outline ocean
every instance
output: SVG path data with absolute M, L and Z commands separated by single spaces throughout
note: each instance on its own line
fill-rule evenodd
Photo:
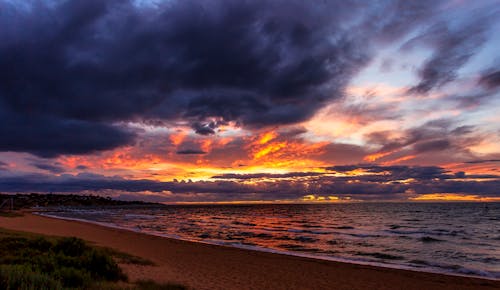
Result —
M 61 207 L 43 211 L 41 214 L 61 218 L 82 220 L 107 226 L 121 228 L 149 234 L 199 242 L 303 256 L 315 258 L 432 272 L 474 276 L 486 278 L 500 279 L 500 203 L 352 203 L 348 204 L 273 204 L 251 205 L 173 205 L 164 207 L 130 208 L 81 208 Z

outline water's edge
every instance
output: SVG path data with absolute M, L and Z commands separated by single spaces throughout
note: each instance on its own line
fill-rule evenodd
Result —
M 277 250 L 263 247 L 246 245 L 241 244 L 213 242 L 182 238 L 176 235 L 160 234 L 150 233 L 116 225 L 116 224 L 93 221 L 78 218 L 62 217 L 35 211 L 32 214 L 55 219 L 81 222 L 100 226 L 113 229 L 118 229 L 126 231 L 148 235 L 196 243 L 220 246 L 262 252 L 313 259 L 345 263 L 356 265 L 363 265 L 391 269 L 405 270 L 414 272 L 438 274 L 460 277 L 474 278 L 495 281 L 500 281 L 500 278 L 484 275 L 476 275 L 462 274 L 445 270 L 440 268 L 430 267 L 419 267 L 419 268 L 401 265 L 354 260 L 336 257 L 320 255 L 319 254 L 313 255 L 282 250 Z

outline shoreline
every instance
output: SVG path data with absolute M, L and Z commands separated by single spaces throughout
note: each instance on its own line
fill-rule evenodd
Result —
M 212 245 L 223 247 L 234 248 L 252 251 L 263 252 L 281 255 L 299 257 L 324 261 L 328 261 L 358 265 L 370 266 L 384 268 L 400 270 L 404 270 L 425 273 L 446 275 L 469 278 L 475 278 L 496 281 L 500 281 L 500 278 L 489 276 L 484 276 L 451 272 L 447 272 L 446 270 L 440 270 L 439 268 L 423 267 L 421 269 L 409 266 L 377 262 L 373 262 L 360 260 L 359 261 L 346 259 L 330 256 L 313 255 L 311 254 L 272 249 L 263 247 L 253 246 L 243 244 L 239 245 L 224 244 L 215 242 L 185 239 L 175 235 L 147 233 L 141 231 L 106 223 L 76 218 L 47 215 L 42 212 L 31 211 L 31 214 L 49 218 L 85 223 L 113 229 L 117 229 L 141 234 L 188 242 Z
M 69 221 L 65 218 L 41 216 L 28 212 L 24 217 L 8 218 L 0 218 L 0 227 L 7 229 L 59 236 L 75 236 L 91 242 L 152 260 L 158 266 L 140 267 L 125 266 L 125 270 L 132 279 L 152 279 L 158 282 L 172 282 L 181 283 L 195 289 L 278 289 L 282 288 L 295 289 L 332 289 L 419 289 L 500 289 L 500 281 L 494 278 L 427 272 L 410 269 L 405 269 L 363 264 L 346 261 L 337 261 L 284 253 L 277 253 L 224 245 L 218 245 L 147 234 L 127 229 L 106 226 L 86 221 L 76 220 Z

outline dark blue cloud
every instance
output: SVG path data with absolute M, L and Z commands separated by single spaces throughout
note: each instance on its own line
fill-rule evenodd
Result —
M 251 129 L 305 121 L 328 102 L 343 95 L 344 89 L 353 76 L 370 61 L 373 45 L 393 41 L 405 35 L 427 19 L 438 3 L 434 1 L 421 1 L 417 4 L 410 4 L 406 1 L 387 1 L 364 9 L 357 1 L 334 1 L 314 2 L 294 0 L 290 1 L 167 1 L 154 5 L 137 6 L 130 0 L 86 1 L 34 1 L 21 4 L 11 1 L 0 1 L 0 121 L 9 123 L 10 129 L 0 128 L 0 151 L 23 151 L 47 157 L 63 154 L 84 154 L 130 144 L 135 135 L 117 125 L 131 121 L 150 123 L 183 120 L 191 123 L 195 132 L 206 135 L 215 133 L 218 126 L 232 122 Z
M 467 19 L 466 22 L 457 28 L 453 27 L 452 24 L 443 22 L 436 24 L 421 35 L 411 41 L 405 46 L 410 46 L 414 43 L 420 42 L 434 49 L 434 53 L 422 66 L 418 72 L 420 79 L 419 83 L 411 88 L 409 92 L 418 93 L 426 93 L 435 88 L 438 88 L 454 80 L 457 76 L 457 71 L 468 62 L 471 57 L 479 50 L 486 41 L 488 29 L 491 25 L 492 14 L 475 12 L 478 14 L 472 19 Z
M 489 159 L 487 160 L 473 160 L 464 162 L 464 163 L 473 164 L 487 163 L 494 162 L 500 162 L 500 159 Z
M 135 135 L 133 132 L 109 124 L 80 120 L 59 118 L 38 113 L 30 114 L 22 114 L 10 111 L 3 110 L 0 102 L 0 147 L 0 151 L 8 151 L 29 152 L 44 157 L 53 157 L 62 154 L 83 154 L 110 149 L 123 145 L 132 143 Z
M 497 71 L 489 72 L 482 75 L 479 81 L 479 83 L 483 85 L 489 89 L 494 89 L 500 86 L 500 72 L 498 69 Z
M 430 121 L 418 126 L 406 129 L 400 132 L 401 137 L 395 138 L 391 138 L 391 132 L 385 131 L 379 131 L 373 132 L 365 136 L 370 144 L 374 145 L 378 145 L 380 149 L 376 152 L 385 152 L 406 150 L 406 153 L 411 154 L 447 152 L 448 156 L 456 155 L 469 156 L 473 156 L 467 148 L 473 145 L 479 144 L 485 137 L 476 127 L 471 125 L 457 126 L 454 124 L 458 121 L 453 118 L 443 118 Z
M 46 171 L 56 174 L 58 174 L 62 173 L 66 171 L 64 167 L 59 162 L 41 161 L 36 161 L 30 164 L 36 168 Z

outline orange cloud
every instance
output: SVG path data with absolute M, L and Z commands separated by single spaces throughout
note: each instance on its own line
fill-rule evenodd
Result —
M 182 132 L 181 133 L 175 134 L 170 135 L 169 138 L 173 145 L 174 144 L 176 146 L 180 145 L 183 141 L 187 135 L 186 133 Z
M 211 151 L 213 142 L 211 139 L 204 139 L 199 142 L 200 146 L 200 147 L 204 152 L 208 152 Z
M 248 161 L 251 165 L 255 166 L 273 168 L 283 168 L 285 171 L 309 169 L 326 165 L 321 161 L 316 160 L 312 157 L 324 154 L 326 145 L 330 142 L 323 142 L 313 143 L 302 140 L 295 140 L 281 141 L 278 136 L 274 141 L 269 141 L 265 144 L 263 146 L 254 144 L 250 150 L 252 159 Z
M 456 172 L 458 171 L 462 171 L 466 173 L 467 174 L 498 174 L 498 167 L 497 163 L 479 163 L 475 164 L 463 163 L 450 163 L 441 165 L 444 168 L 448 170 Z
M 397 151 L 389 151 L 387 152 L 381 152 L 368 155 L 364 157 L 365 162 L 366 161 L 373 162 L 379 159 L 389 155 Z
M 254 159 L 258 159 L 268 155 L 271 153 L 279 151 L 287 145 L 287 142 L 276 142 L 268 145 L 254 153 L 253 157 Z
M 262 135 L 261 135 L 259 140 L 258 141 L 259 144 L 265 144 L 270 141 L 276 138 L 278 135 L 277 133 L 273 131 L 268 131 L 270 132 L 265 133 Z
M 397 164 L 404 161 L 411 160 L 417 157 L 415 156 L 417 155 L 407 155 L 409 156 L 404 156 L 400 158 L 394 160 L 381 163 L 383 165 L 390 165 Z
M 500 201 L 500 197 L 484 197 L 477 195 L 463 195 L 459 194 L 441 193 L 434 193 L 432 194 L 427 194 L 421 195 L 417 197 L 410 198 L 410 200 L 419 201 L 467 201 L 488 202 L 496 202 Z

